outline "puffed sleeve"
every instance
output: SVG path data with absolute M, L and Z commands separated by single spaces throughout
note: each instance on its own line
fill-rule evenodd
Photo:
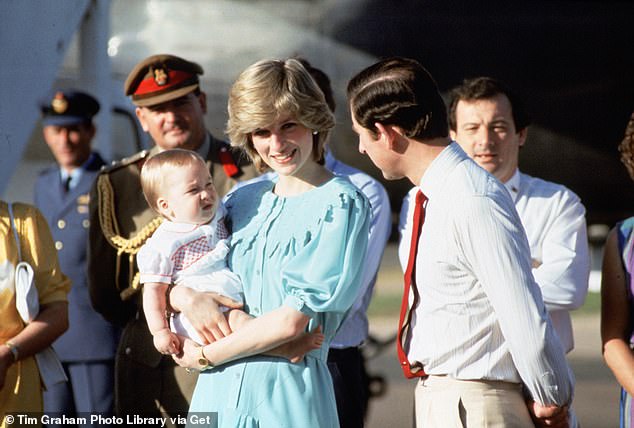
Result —
M 307 236 L 307 244 L 301 248 L 283 269 L 282 274 L 283 291 L 286 295 L 285 304 L 311 317 L 318 312 L 344 312 L 349 309 L 357 295 L 361 285 L 363 264 L 365 258 L 370 220 L 370 208 L 366 198 L 359 192 L 339 193 L 339 198 L 327 206 L 313 236 Z
M 142 246 L 137 255 L 136 259 L 140 275 L 140 283 L 165 283 L 169 284 L 172 280 L 173 266 L 171 259 L 156 247 L 154 237 L 152 237 Z
M 66 301 L 71 285 L 69 278 L 61 272 L 56 248 L 48 225 L 44 217 L 36 207 L 25 205 L 16 205 L 16 225 L 20 234 L 22 254 L 23 260 L 32 266 L 34 273 L 34 280 L 39 296 L 40 305 L 58 301 Z M 23 214 L 19 215 L 21 210 Z M 22 210 L 17 207 L 21 206 Z

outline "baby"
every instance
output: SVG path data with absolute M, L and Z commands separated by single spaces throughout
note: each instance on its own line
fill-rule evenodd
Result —
M 182 346 L 179 336 L 189 337 L 200 345 L 206 344 L 185 316 L 177 313 L 172 319 L 171 327 L 168 322 L 166 296 L 169 285 L 190 287 L 198 291 L 215 292 L 242 303 L 242 286 L 239 278 L 227 268 L 226 258 L 229 251 L 228 240 L 229 234 L 224 224 L 225 211 L 214 187 L 208 167 L 198 154 L 188 150 L 174 149 L 159 153 L 146 161 L 141 172 L 141 181 L 143 192 L 148 203 L 164 220 L 139 251 L 137 259 L 143 291 L 143 305 L 146 318 L 156 349 L 163 354 L 179 354 Z M 321 347 L 323 336 L 319 333 L 308 333 L 269 352 L 270 355 L 281 356 L 294 361 L 300 360 L 305 352 Z M 253 318 L 241 310 L 233 309 L 225 313 L 232 331 L 243 327 Z

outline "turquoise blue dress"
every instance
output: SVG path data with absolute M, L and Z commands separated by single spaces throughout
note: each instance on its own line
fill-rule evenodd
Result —
M 335 177 L 318 187 L 295 197 L 279 197 L 272 192 L 274 183 L 266 180 L 239 188 L 227 199 L 226 206 L 232 233 L 232 248 L 229 258 L 229 266 L 242 280 L 245 296 L 245 310 L 255 317 L 286 304 L 311 318 L 307 329 L 311 330 L 320 325 L 326 338 L 321 349 L 309 352 L 301 363 L 292 364 L 285 359 L 258 355 L 234 361 L 202 373 L 199 377 L 190 408 L 190 418 L 197 418 L 191 426 L 199 427 L 200 417 L 217 418 L 218 427 L 307 427 L 326 428 L 339 426 L 333 387 L 326 361 L 329 344 L 359 291 L 370 221 L 370 208 L 366 198 L 345 178 Z

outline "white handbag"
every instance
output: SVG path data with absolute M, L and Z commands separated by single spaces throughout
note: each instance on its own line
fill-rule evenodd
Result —
M 39 312 L 39 300 L 37 291 L 34 281 L 34 273 L 32 267 L 26 262 L 22 261 L 20 241 L 16 226 L 14 220 L 12 204 L 8 204 L 11 224 L 16 242 L 18 254 L 18 263 L 15 270 L 15 289 L 16 307 L 19 314 L 23 321 L 28 324 L 36 318 Z M 59 383 L 68 381 L 60 361 L 53 348 L 49 346 L 34 356 L 36 360 L 44 388 L 48 390 L 52 386 Z

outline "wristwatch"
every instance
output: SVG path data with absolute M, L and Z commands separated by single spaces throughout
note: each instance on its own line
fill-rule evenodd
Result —
M 14 364 L 15 363 L 19 360 L 19 351 L 18 347 L 14 343 L 10 341 L 6 341 L 4 345 L 8 347 L 12 355 Z
M 200 367 L 199 369 L 200 371 L 204 371 L 215 367 L 210 363 L 210 361 L 205 357 L 204 352 L 204 345 L 199 347 L 200 351 L 200 355 L 198 359 L 198 363 Z

